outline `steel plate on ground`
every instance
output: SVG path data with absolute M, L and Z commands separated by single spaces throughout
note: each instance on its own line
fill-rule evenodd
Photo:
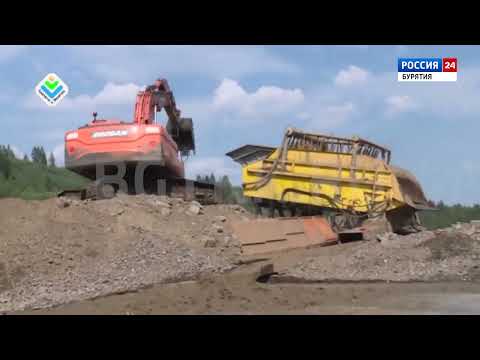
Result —
M 304 227 L 306 236 L 308 237 L 310 242 L 317 243 L 327 242 L 332 243 L 336 243 L 338 239 L 337 235 L 332 229 L 330 225 L 326 219 L 322 217 L 313 217 L 304 219 Z
M 321 245 L 337 241 L 337 237 L 325 219 L 321 217 L 311 217 L 307 218 L 290 218 L 268 219 L 258 219 L 254 220 L 233 222 L 232 227 L 235 234 L 241 243 L 243 255 L 253 255 L 273 252 L 316 245 Z

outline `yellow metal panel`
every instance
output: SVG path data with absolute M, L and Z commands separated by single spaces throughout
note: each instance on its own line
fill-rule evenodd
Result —
M 247 186 L 244 190 L 245 196 L 319 206 L 353 210 L 360 212 L 366 212 L 372 207 L 382 203 L 386 205 L 388 210 L 403 205 L 403 198 L 397 181 L 389 166 L 381 160 L 361 155 L 357 155 L 354 162 L 352 155 L 348 154 L 309 151 L 289 150 L 286 157 L 285 162 L 280 162 L 268 183 L 257 189 Z M 248 184 L 259 180 L 264 176 L 268 174 L 277 158 L 278 150 L 265 159 L 243 166 L 242 173 L 243 183 Z

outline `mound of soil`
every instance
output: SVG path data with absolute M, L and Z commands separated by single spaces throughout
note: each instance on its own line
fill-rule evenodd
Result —
M 285 276 L 306 280 L 343 281 L 447 281 L 455 280 L 474 281 L 480 278 L 480 225 L 474 224 L 458 224 L 452 227 L 436 231 L 425 231 L 404 236 L 388 233 L 378 236 L 378 241 L 366 241 L 339 245 L 339 249 L 334 252 L 328 252 L 300 261 L 285 272 Z
M 236 219 L 242 219 L 249 216 L 243 208 L 233 205 L 220 205 L 202 206 L 197 203 L 150 195 L 127 196 L 120 195 L 112 199 L 97 201 L 79 201 L 64 199 L 52 199 L 41 201 L 27 201 L 16 199 L 0 199 L 0 312 L 31 308 L 45 307 L 120 292 L 130 291 L 156 283 L 196 278 L 204 274 L 225 272 L 234 268 L 240 254 L 240 248 L 229 229 L 229 221 Z
M 438 261 L 444 260 L 448 258 L 459 256 L 469 256 L 474 249 L 474 243 L 472 240 L 472 238 L 467 235 L 460 233 L 440 234 L 433 238 L 426 241 L 423 245 L 429 249 L 431 253 L 431 259 Z

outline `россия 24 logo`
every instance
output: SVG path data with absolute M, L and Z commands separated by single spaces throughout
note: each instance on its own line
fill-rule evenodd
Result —
M 38 96 L 49 106 L 54 106 L 58 104 L 68 93 L 69 89 L 65 82 L 64 83 L 59 76 L 54 73 L 49 73 L 38 83 L 35 89 Z

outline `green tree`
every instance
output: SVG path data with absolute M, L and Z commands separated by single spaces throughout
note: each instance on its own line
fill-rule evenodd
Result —
M 197 175 L 197 181 L 206 183 L 215 184 L 211 182 L 213 181 L 212 180 L 210 176 L 208 175 L 201 176 L 203 175 Z
M 31 155 L 32 162 L 38 163 L 39 161 L 39 148 L 36 146 L 35 146 L 32 148 Z
M 41 146 L 34 146 L 32 150 L 31 157 L 33 162 L 38 163 L 43 165 L 47 165 L 47 159 L 45 151 L 43 147 Z
M 0 175 L 3 175 L 4 178 L 8 179 L 10 175 L 11 167 L 11 163 L 6 154 L 2 151 L 0 151 Z
M 23 158 L 24 161 L 29 161 L 29 159 L 27 154 L 25 154 Z
M 57 167 L 56 166 L 55 158 L 53 152 L 51 152 L 48 160 L 49 166 L 53 167 Z
M 214 185 L 216 184 L 216 180 L 214 175 L 212 172 L 209 178 L 209 182 L 210 184 L 214 184 Z
M 5 145 L 0 145 L 0 153 L 4 155 L 7 159 L 15 159 L 15 155 L 11 148 L 10 149 L 10 145 L 4 146 Z
M 16 158 L 14 153 L 12 149 L 11 150 L 10 145 L 7 145 L 7 155 L 9 159 L 14 159 Z
M 222 198 L 224 203 L 229 203 L 227 204 L 235 203 L 236 201 L 232 185 L 227 175 L 224 175 L 219 182 L 218 185 L 220 189 Z
M 47 158 L 46 153 L 43 147 L 40 147 L 41 161 L 41 162 L 43 165 L 47 165 Z
M 467 222 L 471 220 L 480 220 L 480 206 L 476 204 L 472 206 L 465 206 L 460 204 L 450 205 L 446 205 L 441 201 L 437 203 L 436 210 L 432 211 L 421 211 L 419 214 L 423 225 L 430 229 L 434 229 L 447 227 L 457 222 Z

